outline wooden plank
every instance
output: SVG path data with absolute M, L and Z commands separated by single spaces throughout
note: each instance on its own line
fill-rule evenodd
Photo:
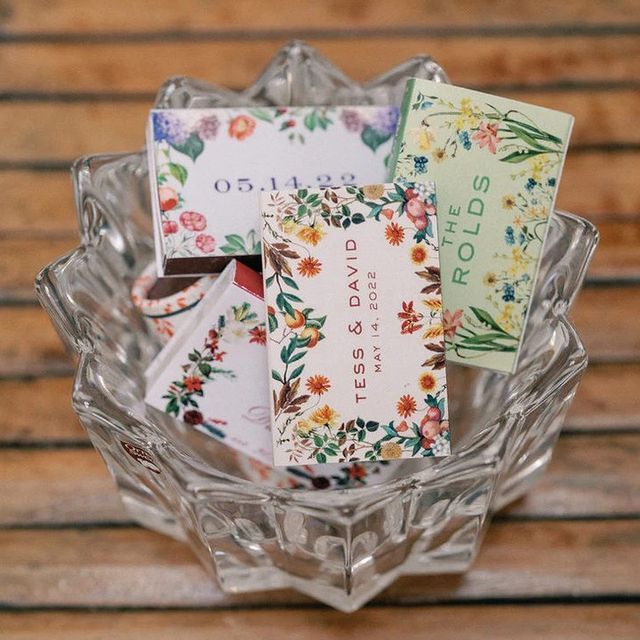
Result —
M 11 162 L 27 162 L 43 160 L 58 162 L 69 162 L 75 157 L 86 153 L 135 150 L 144 144 L 144 129 L 150 101 L 142 100 L 133 102 L 87 101 L 52 104 L 48 102 L 12 101 L 0 103 L 0 121 L 12 122 L 12 126 L 6 128 L 0 141 L 0 160 Z M 622 90 L 601 91 L 585 89 L 578 91 L 506 91 L 510 96 L 573 114 L 576 119 L 572 140 L 573 146 L 624 143 L 640 144 L 640 133 L 627 125 L 635 115 L 640 101 L 640 91 Z
M 6 411 L 0 423 L 0 443 L 32 444 L 57 442 L 61 443 L 88 442 L 87 437 L 71 408 L 70 400 L 72 380 L 68 377 L 25 380 L 0 380 L 0 406 L 29 407 L 29 411 Z M 640 429 L 640 394 L 636 393 L 640 386 L 640 364 L 592 364 L 586 371 L 568 415 L 566 429 L 573 431 L 607 431 Z
M 6 530 L 0 532 L 0 599 L 6 606 L 135 607 L 229 606 L 235 604 L 296 604 L 310 600 L 289 590 L 225 596 L 196 562 L 189 549 L 183 544 L 143 529 L 118 529 L 58 530 Z M 402 578 L 375 600 L 380 603 L 414 604 L 438 601 L 471 601 L 481 599 L 503 600 L 549 598 L 575 599 L 616 597 L 637 598 L 640 594 L 636 563 L 629 561 L 640 553 L 640 522 L 631 520 L 605 521 L 493 522 L 473 569 L 463 576 L 430 576 Z
M 46 313 L 40 307 L 39 306 L 0 307 L 0 326 L 4 327 L 0 335 L 0 378 L 19 377 L 35 377 L 45 375 L 68 374 L 73 370 L 71 358 L 66 352 Z
M 561 437 L 556 447 L 548 470 L 538 485 L 524 498 L 508 508 L 505 513 L 511 516 L 516 515 L 530 517 L 586 517 L 640 514 L 640 497 L 636 497 L 640 490 L 640 475 L 637 462 L 640 455 L 640 434 L 612 435 L 606 433 L 597 435 L 585 434 Z
M 627 361 L 637 361 L 640 357 L 640 332 L 638 328 L 638 319 L 640 312 L 640 287 L 608 287 L 586 288 L 581 292 L 571 313 L 573 320 L 592 362 L 608 362 L 612 360 Z
M 25 444 L 36 442 L 88 442 L 87 437 L 71 408 L 72 379 L 68 376 L 59 378 L 39 378 L 28 380 L 0 380 L 0 405 L 7 407 L 29 407 L 28 411 L 17 410 L 5 412 L 0 422 L 0 444 L 18 443 Z
M 640 153 L 620 153 L 591 152 L 568 154 L 558 198 L 558 207 L 587 217 L 597 224 L 612 223 L 608 229 L 601 229 L 603 237 L 596 261 L 608 241 L 622 242 L 623 247 L 628 247 L 627 234 L 621 233 L 615 225 L 628 219 L 635 223 L 640 212 L 640 191 L 637 187 L 637 177 L 640 173 Z M 0 171 L 0 191 L 13 206 L 5 208 L 0 220 L 0 238 L 34 238 L 39 235 L 59 239 L 77 237 L 75 212 L 70 181 L 66 170 L 49 172 L 21 170 Z M 93 152 L 100 140 L 95 140 L 88 130 L 75 153 Z M 110 112 L 109 119 L 99 124 L 114 136 L 119 127 L 114 114 Z M 136 149 L 136 140 L 121 140 L 122 149 Z M 630 253 L 624 248 L 625 256 Z M 613 254 L 607 258 L 614 260 Z
M 538 34 L 517 38 L 507 36 L 483 37 L 463 35 L 432 38 L 427 42 L 420 36 L 352 38 L 309 38 L 309 42 L 353 78 L 360 81 L 367 80 L 420 53 L 428 53 L 441 63 L 454 82 L 461 85 L 574 83 L 588 81 L 636 81 L 640 57 L 640 40 L 632 35 L 557 36 L 543 37 Z M 254 81 L 257 75 L 287 38 L 270 37 L 244 40 L 241 47 L 234 41 L 218 39 L 105 43 L 101 41 L 16 43 L 6 42 L 0 49 L 0 65 L 4 71 L 0 80 L 0 92 L 153 92 L 170 75 L 186 75 L 209 80 L 226 86 L 243 88 Z
M 640 360 L 640 333 L 637 326 L 637 318 L 640 313 L 640 286 L 612 286 L 585 289 L 580 295 L 572 312 L 572 317 L 593 362 L 607 362 L 618 361 L 631 362 Z M 0 307 L 0 324 L 4 329 L 0 334 L 0 378 L 60 374 L 68 374 L 71 370 L 70 361 L 44 311 L 34 306 Z M 608 339 L 603 341 L 603 330 L 606 326 Z
M 61 524 L 89 524 L 97 522 L 128 522 L 129 518 L 117 499 L 116 490 L 102 461 L 93 449 L 67 450 L 20 450 L 0 449 L 0 485 L 5 489 L 0 495 L 0 526 L 21 526 Z M 640 434 L 586 435 L 561 437 L 548 472 L 540 483 L 527 497 L 508 509 L 504 516 L 549 517 L 613 517 L 640 514 L 640 475 L 637 471 L 637 461 L 640 454 Z
M 618 218 L 614 220 L 603 220 L 597 224 L 600 235 L 600 241 L 587 276 L 589 280 L 605 281 L 609 279 L 637 279 L 640 274 L 640 216 L 633 219 L 626 219 Z
M 42 267 L 61 255 L 74 248 L 78 243 L 77 234 L 73 232 L 46 233 L 39 230 L 32 233 L 25 230 L 0 235 L 0 300 L 35 300 L 33 282 L 35 275 Z M 596 281 L 619 280 L 624 279 L 640 281 L 640 216 L 633 218 L 619 218 L 615 220 L 604 220 L 597 224 L 602 238 L 588 274 L 588 280 Z
M 636 429 L 640 428 L 640 368 L 638 363 L 626 364 L 590 364 L 579 386 L 575 399 L 569 411 L 566 426 L 572 430 L 595 431 L 606 429 Z
M 22 450 L 0 449 L 0 485 L 4 488 L 0 500 L 0 525 L 46 525 L 66 523 L 76 524 L 102 522 L 121 522 L 130 520 L 122 507 L 112 480 L 102 460 L 93 449 L 67 450 Z
M 0 237 L 0 299 L 8 300 L 31 301 L 35 300 L 35 292 L 33 283 L 36 275 L 41 268 L 72 249 L 79 244 L 77 234 L 67 233 L 58 237 L 54 235 L 49 237 L 38 232 L 35 238 L 26 233 L 13 234 L 8 237 Z
M 625 26 L 640 20 L 640 10 L 634 0 L 615 0 L 600 4 L 573 0 L 558 3 L 553 0 L 504 0 L 492 2 L 489 9 L 472 0 L 445 2 L 437 0 L 399 0 L 391 4 L 384 0 L 348 0 L 340 2 L 333 0 L 280 0 L 277 10 L 259 0 L 236 0 L 232 2 L 209 2 L 205 0 L 183 0 L 179 5 L 169 0 L 156 0 L 152 11 L 140 4 L 117 0 L 112 1 L 107 12 L 100 0 L 48 3 L 44 12 L 41 0 L 5 0 L 0 22 L 0 28 L 5 36 L 51 33 L 55 34 L 130 32 L 199 32 L 208 31 L 246 34 L 255 30 L 327 30 L 405 28 L 440 28 L 463 27 L 477 29 L 505 26 L 571 25 L 574 29 L 582 25 Z
M 162 638 L 187 638 L 191 640 L 281 640 L 285 628 L 287 636 L 316 640 L 334 640 L 338 638 L 381 640 L 400 638 L 407 640 L 422 640 L 425 636 L 425 626 L 435 631 L 439 640 L 522 640 L 637 640 L 637 632 L 640 625 L 640 609 L 634 604 L 583 604 L 569 607 L 561 605 L 475 605 L 412 607 L 400 610 L 394 607 L 369 607 L 351 616 L 323 608 L 316 608 L 224 611 L 84 612 L 17 612 L 0 614 L 0 624 L 6 640 L 93 640 L 105 638 L 112 640 L 158 640 Z

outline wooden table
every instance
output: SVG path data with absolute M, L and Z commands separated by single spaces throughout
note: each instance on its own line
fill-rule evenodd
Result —
M 4 413 L 0 425 L 0 638 L 263 638 L 427 638 L 640 638 L 640 332 L 640 37 L 640 3 L 636 0 L 597 2 L 534 0 L 467 2 L 449 0 L 267 1 L 84 0 L 80 1 L 4 0 L 0 3 L 0 124 L 0 319 L 0 398 Z M 492 527 L 474 569 L 466 577 L 409 578 L 399 581 L 366 609 L 351 616 L 329 611 L 292 592 L 226 598 L 210 583 L 186 547 L 134 526 L 122 510 L 108 475 L 69 408 L 72 365 L 33 294 L 32 281 L 38 268 L 77 243 L 67 167 L 74 157 L 90 152 L 129 150 L 142 145 L 144 120 L 155 90 L 168 75 L 187 74 L 235 87 L 246 86 L 281 44 L 294 36 L 304 37 L 353 76 L 363 80 L 420 51 L 433 53 L 456 83 L 494 91 L 576 114 L 576 124 L 559 198 L 560 206 L 588 217 L 599 226 L 603 240 L 573 314 L 592 360 L 545 479 L 532 494 L 500 515 Z

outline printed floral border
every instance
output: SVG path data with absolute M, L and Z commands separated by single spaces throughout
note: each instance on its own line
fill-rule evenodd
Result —
M 244 238 L 238 234 L 225 235 L 222 246 L 211 230 L 206 217 L 203 213 L 186 209 L 182 191 L 189 178 L 190 165 L 195 164 L 207 145 L 222 136 L 242 142 L 252 137 L 259 126 L 274 126 L 293 144 L 304 144 L 309 135 L 318 135 L 336 126 L 341 126 L 346 133 L 359 135 L 363 144 L 374 152 L 394 135 L 400 113 L 396 107 L 381 107 L 366 116 L 357 108 L 318 107 L 314 109 L 289 107 L 271 108 L 255 107 L 241 113 L 230 114 L 228 121 L 223 123 L 219 115 L 208 113 L 193 121 L 193 109 L 188 116 L 169 110 L 152 112 L 151 117 L 155 154 L 157 189 L 165 258 L 211 255 L 217 251 L 226 255 L 250 255 L 260 253 L 260 241 L 256 230 L 250 230 Z
M 233 370 L 222 366 L 227 355 L 223 348 L 238 342 L 247 342 L 261 347 L 265 347 L 267 336 L 265 322 L 258 322 L 258 315 L 246 301 L 240 305 L 233 305 L 224 314 L 220 314 L 209 330 L 200 349 L 194 347 L 187 356 L 188 361 L 181 366 L 182 376 L 171 383 L 162 398 L 166 400 L 165 412 L 191 425 L 199 427 L 220 438 L 224 438 L 226 434 L 224 428 L 226 421 L 203 414 L 200 402 L 205 396 L 205 388 L 207 384 L 223 377 L 233 379 L 237 376 Z
M 541 251 L 565 146 L 561 138 L 544 130 L 525 114 L 514 109 L 503 112 L 491 104 L 478 105 L 466 96 L 457 103 L 418 92 L 409 108 L 420 125 L 409 130 L 400 146 L 396 174 L 411 181 L 428 179 L 430 163 L 444 163 L 477 147 L 502 162 L 514 165 L 513 190 L 503 195 L 501 203 L 506 219 L 503 235 L 505 248 L 493 255 L 495 268 L 484 275 L 486 307 L 469 306 L 467 313 L 464 309 L 445 309 L 443 318 L 447 349 L 463 359 L 479 358 L 489 352 L 517 352 L 534 283 L 532 277 Z
M 389 189 L 379 185 L 318 190 L 301 189 L 294 192 L 273 192 L 263 214 L 264 223 L 263 246 L 267 299 L 276 302 L 266 310 L 272 351 L 279 351 L 279 367 L 272 362 L 272 409 L 278 430 L 275 439 L 276 447 L 285 447 L 291 464 L 368 461 L 448 455 L 449 451 L 449 425 L 447 415 L 446 384 L 439 387 L 434 372 L 445 367 L 439 267 L 424 265 L 430 252 L 437 253 L 439 248 L 434 240 L 435 196 L 432 185 L 396 185 Z M 410 394 L 401 395 L 390 412 L 399 418 L 383 423 L 363 416 L 348 416 L 345 420 L 322 398 L 333 386 L 328 372 L 306 371 L 305 355 L 322 341 L 329 314 L 305 306 L 299 287 L 300 278 L 314 278 L 322 275 L 323 263 L 312 254 L 331 228 L 344 230 L 367 222 L 379 224 L 387 243 L 393 247 L 409 249 L 405 254 L 415 267 L 416 280 L 422 280 L 419 299 L 404 301 L 397 313 L 398 331 L 401 335 L 421 334 L 428 354 L 418 384 L 425 396 L 417 398 Z

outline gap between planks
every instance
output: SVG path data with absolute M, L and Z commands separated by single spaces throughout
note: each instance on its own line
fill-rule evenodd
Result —
M 6 640 L 93 640 L 101 638 L 112 640 L 161 640 L 187 637 L 191 640 L 280 640 L 284 637 L 311 640 L 332 640 L 336 638 L 379 640 L 398 638 L 405 640 L 424 640 L 425 626 L 437 633 L 438 640 L 538 640 L 542 637 L 546 640 L 637 640 L 637 632 L 640 627 L 640 609 L 632 604 L 576 604 L 569 606 L 546 604 L 535 606 L 507 604 L 503 605 L 465 605 L 421 606 L 409 608 L 370 606 L 352 615 L 329 610 L 322 606 L 257 610 L 243 610 L 240 616 L 234 610 L 214 611 L 173 610 L 169 611 L 42 611 L 0 612 L 0 624 Z
M 239 595 L 223 594 L 199 565 L 187 545 L 139 528 L 108 529 L 40 531 L 36 530 L 0 531 L 0 600 L 5 606 L 36 607 L 203 607 L 299 604 L 309 602 L 308 598 L 289 590 Z M 496 521 L 491 526 L 473 568 L 464 575 L 409 576 L 398 580 L 373 602 L 381 604 L 417 605 L 429 602 L 518 601 L 601 599 L 640 599 L 640 590 L 635 563 L 629 561 L 640 553 L 640 521 L 560 521 L 512 522 Z

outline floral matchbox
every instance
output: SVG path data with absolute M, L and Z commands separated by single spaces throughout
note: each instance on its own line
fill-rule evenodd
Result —
M 199 275 L 219 271 L 234 256 L 252 266 L 260 263 L 258 193 L 277 189 L 316 188 L 322 186 L 383 181 L 400 110 L 395 107 L 367 106 L 329 107 L 265 107 L 152 110 L 147 129 L 147 143 L 158 276 Z
M 427 80 L 411 79 L 407 85 L 390 168 L 393 179 L 410 181 L 434 180 L 437 186 L 444 310 L 444 330 L 448 361 L 508 372 L 515 371 L 550 215 L 553 208 L 573 121 L 570 115 L 528 104 Z
M 146 374 L 147 382 L 146 403 L 180 420 L 265 464 L 272 463 L 268 400 L 265 315 L 261 275 L 235 260 L 229 264 L 198 305 L 153 362 Z
M 275 465 L 305 465 L 445 456 L 450 452 L 449 432 L 434 186 L 426 183 L 418 185 L 383 184 L 270 191 L 261 196 L 263 222 L 263 272 L 268 329 L 267 348 L 270 372 L 272 429 Z

